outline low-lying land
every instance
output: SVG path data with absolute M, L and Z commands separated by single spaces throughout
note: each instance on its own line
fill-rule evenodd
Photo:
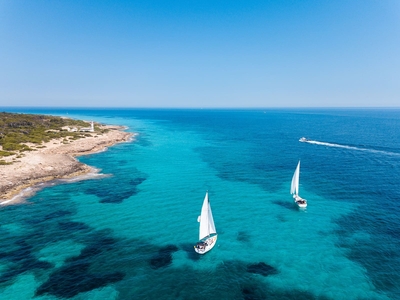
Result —
M 0 113 L 0 204 L 10 204 L 18 201 L 2 201 L 1 199 L 10 199 L 24 189 L 38 183 L 55 179 L 68 178 L 94 171 L 94 169 L 77 161 L 74 157 L 100 151 L 113 144 L 129 140 L 133 134 L 124 131 L 121 126 L 110 126 L 52 116 L 5 113 Z

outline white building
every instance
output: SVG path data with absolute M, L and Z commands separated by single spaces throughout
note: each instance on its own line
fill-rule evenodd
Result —
M 83 128 L 80 129 L 80 132 L 94 132 L 94 123 L 92 120 L 91 125 L 91 127 Z

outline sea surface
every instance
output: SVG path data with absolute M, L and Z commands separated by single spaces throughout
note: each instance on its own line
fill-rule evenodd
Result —
M 22 204 L 0 207 L 0 299 L 276 299 L 400 299 L 400 109 L 270 109 L 238 110 L 138 109 L 39 109 L 1 108 L 2 111 L 49 114 L 110 124 L 126 125 L 127 131 L 139 134 L 134 141 L 116 145 L 101 153 L 79 157 L 80 161 L 101 170 L 104 175 L 85 180 L 48 183 Z M 192 249 L 198 240 L 199 224 L 197 220 L 206 191 L 209 195 L 218 237 L 217 245 L 205 255 L 199 255 Z M 309 201 L 306 209 L 297 209 L 289 192 L 293 171 L 301 160 L 300 195 Z M 300 137 L 306 137 L 308 142 L 299 142 Z

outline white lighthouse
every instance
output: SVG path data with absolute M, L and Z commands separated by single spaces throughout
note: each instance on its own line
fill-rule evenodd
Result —
M 81 128 L 80 131 L 83 132 L 94 132 L 94 123 L 95 122 L 91 121 L 91 126 L 86 128 Z

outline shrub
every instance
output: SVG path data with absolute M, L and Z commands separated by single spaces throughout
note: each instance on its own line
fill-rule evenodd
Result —
M 4 157 L 9 156 L 14 154 L 14 153 L 6 151 L 1 151 L 0 149 L 0 157 Z

